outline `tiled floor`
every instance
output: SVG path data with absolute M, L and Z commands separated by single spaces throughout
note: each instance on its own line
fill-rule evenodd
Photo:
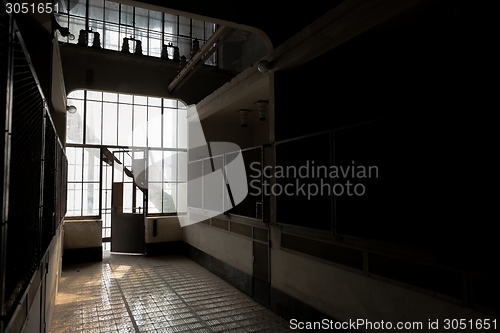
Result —
M 148 257 L 111 254 L 106 253 L 102 263 L 85 264 L 68 267 L 63 270 L 51 326 L 52 333 L 80 332 L 156 332 L 290 332 L 289 323 L 211 273 L 187 258 L 180 256 Z

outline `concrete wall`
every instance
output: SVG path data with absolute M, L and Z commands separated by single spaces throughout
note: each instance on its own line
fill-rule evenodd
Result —
M 188 244 L 225 263 L 249 275 L 253 275 L 252 246 L 252 241 L 235 235 L 223 230 L 210 227 L 202 223 L 199 223 L 182 228 L 182 240 Z
M 80 262 L 101 261 L 102 259 L 102 220 L 64 220 L 64 243 L 63 258 L 64 264 L 68 264 Z
M 102 245 L 102 220 L 64 220 L 64 249 L 77 249 L 101 247 Z
M 145 230 L 145 243 L 156 243 L 167 242 L 182 241 L 182 228 L 180 227 L 179 220 L 175 215 L 171 217 L 149 217 L 146 219 Z M 153 228 L 154 220 L 157 220 L 157 235 L 153 237 Z

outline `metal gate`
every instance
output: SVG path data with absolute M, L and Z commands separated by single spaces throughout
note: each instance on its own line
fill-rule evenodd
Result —
M 122 150 L 113 152 L 113 170 L 111 222 L 111 252 L 134 253 L 145 253 L 145 220 L 147 209 L 145 209 L 147 203 L 146 174 L 146 150 Z

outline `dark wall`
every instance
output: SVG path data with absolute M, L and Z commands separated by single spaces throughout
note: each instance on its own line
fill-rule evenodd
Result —
M 308 2 L 307 4 L 297 5 L 289 3 L 284 3 L 281 5 L 273 5 L 267 1 L 255 1 L 247 2 L 226 0 L 213 2 L 197 1 L 186 2 L 177 0 L 166 3 L 160 0 L 143 0 L 141 2 L 205 16 L 245 25 L 257 28 L 263 31 L 270 39 L 274 47 L 278 46 L 329 10 L 333 8 L 338 4 L 343 2 L 343 0 L 329 1 L 328 2 L 322 1 Z
M 474 101 L 472 94 L 477 94 L 478 62 L 481 58 L 472 44 L 475 37 L 470 29 L 470 19 L 463 12 L 455 14 L 451 6 L 431 7 L 422 13 L 403 17 L 396 21 L 364 34 L 293 70 L 276 72 L 276 139 L 280 140 L 329 128 L 338 128 L 391 115 L 413 112 L 443 115 Z M 450 119 L 461 118 L 455 111 Z
M 442 263 L 467 269 L 491 272 L 493 253 L 498 252 L 498 246 L 494 245 L 493 198 L 497 178 L 493 169 L 494 138 L 488 124 L 493 122 L 487 75 L 490 65 L 479 33 L 482 15 L 473 9 L 444 1 L 422 12 L 403 17 L 382 27 L 364 34 L 295 69 L 275 72 L 275 89 L 276 137 L 278 141 L 324 130 L 333 130 L 335 165 L 379 165 L 379 178 L 364 180 L 367 190 L 366 195 L 359 197 L 337 196 L 335 206 L 335 227 L 339 235 L 412 246 L 436 254 Z M 348 130 L 343 128 L 375 121 L 372 125 L 361 126 Z M 327 219 L 328 209 L 323 208 Z

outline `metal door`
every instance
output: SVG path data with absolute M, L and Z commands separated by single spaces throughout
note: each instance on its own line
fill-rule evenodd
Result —
M 113 173 L 112 196 L 111 223 L 111 252 L 134 253 L 144 253 L 145 241 L 145 218 L 146 212 L 144 208 L 147 201 L 147 190 L 145 185 L 146 161 L 146 154 L 144 150 L 122 150 L 113 152 Z

